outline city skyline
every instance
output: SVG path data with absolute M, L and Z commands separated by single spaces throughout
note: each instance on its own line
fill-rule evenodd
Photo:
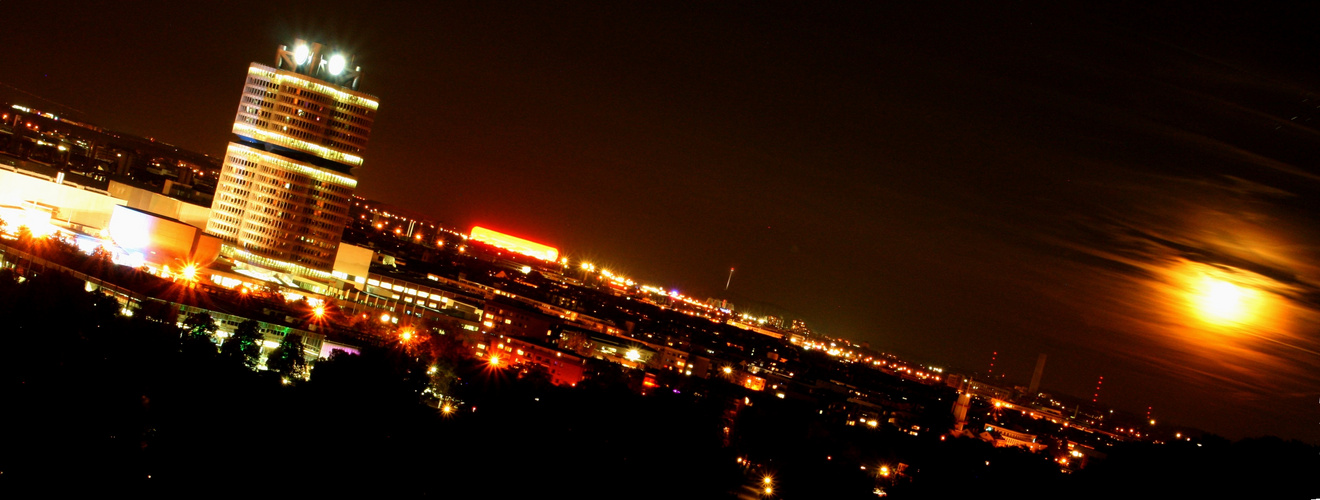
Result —
M 596 12 L 443 10 L 405 19 L 388 7 L 351 21 L 313 21 L 288 13 L 245 44 L 221 34 L 176 39 L 187 55 L 215 58 L 170 74 L 130 62 L 161 51 L 149 36 L 219 22 L 179 11 L 131 12 L 145 29 L 119 54 L 87 53 L 106 62 L 59 62 L 41 51 L 82 46 L 63 40 L 20 61 L 5 82 L 109 125 L 215 154 L 219 102 L 232 117 L 235 85 L 191 85 L 226 73 L 296 36 L 356 45 L 371 70 L 363 86 L 381 97 L 419 96 L 416 107 L 382 114 L 373 133 L 373 163 L 361 173 L 361 194 L 432 215 L 460 227 L 484 225 L 572 251 L 639 277 L 671 280 L 684 291 L 803 316 L 825 331 L 909 356 L 977 370 L 996 350 L 1006 371 L 1025 381 L 1039 352 L 1050 354 L 1043 387 L 1084 395 L 1102 374 L 1112 403 L 1133 411 L 1153 404 L 1172 419 L 1236 435 L 1275 433 L 1315 439 L 1315 342 L 1314 171 L 1305 161 L 1313 148 L 1314 72 L 1288 57 L 1315 58 L 1285 44 L 1299 29 L 1278 13 L 1201 13 L 1152 8 L 1128 21 L 1121 11 L 1060 9 L 1020 15 L 989 8 L 959 15 L 932 7 L 900 11 L 729 7 L 676 11 L 635 7 Z M 105 104 L 87 96 L 125 90 L 102 64 L 121 66 L 124 81 L 164 80 L 163 89 Z M 1269 311 L 1267 323 L 1197 314 L 1199 297 Z M 1239 25 L 1237 49 L 1215 42 L 1211 28 Z M 429 19 L 450 24 L 408 44 Z M 5 42 L 20 46 L 32 26 L 18 29 Z M 722 292 L 729 267 L 739 269 L 728 295 Z

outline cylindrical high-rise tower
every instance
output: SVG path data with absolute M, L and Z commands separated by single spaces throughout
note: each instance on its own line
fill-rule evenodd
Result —
M 356 91 L 361 69 L 352 66 L 349 56 L 297 39 L 292 50 L 281 45 L 275 67 L 254 63 L 250 65 L 206 230 L 224 240 L 224 254 L 238 263 L 296 275 L 329 278 L 356 184 L 353 169 L 362 165 L 364 151 L 379 102 L 374 96 Z

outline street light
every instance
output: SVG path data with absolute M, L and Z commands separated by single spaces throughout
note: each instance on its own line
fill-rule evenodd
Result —
M 185 280 L 190 281 L 195 281 L 197 274 L 197 269 L 196 264 L 187 264 L 181 268 L 179 273 Z

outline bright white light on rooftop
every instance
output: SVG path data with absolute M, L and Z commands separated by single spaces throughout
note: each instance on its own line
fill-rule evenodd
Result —
M 342 54 L 336 54 L 330 57 L 328 70 L 333 75 L 338 75 L 342 73 L 346 66 L 346 60 Z
M 305 45 L 298 45 L 294 51 L 294 60 L 296 65 L 301 66 L 305 64 L 310 57 L 310 49 Z

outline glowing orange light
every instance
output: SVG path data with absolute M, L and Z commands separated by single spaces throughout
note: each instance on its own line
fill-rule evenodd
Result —
M 1193 300 L 1198 311 L 1203 319 L 1208 322 L 1221 325 L 1247 322 L 1253 315 L 1260 299 L 1260 292 L 1222 279 L 1206 275 L 1197 284 L 1193 291 Z
M 539 259 L 551 262 L 557 261 L 559 252 L 556 248 L 477 226 L 472 229 L 469 239 Z
M 197 269 L 195 265 L 190 263 L 186 265 L 181 269 L 180 273 L 182 277 L 189 281 L 194 281 L 197 276 Z

